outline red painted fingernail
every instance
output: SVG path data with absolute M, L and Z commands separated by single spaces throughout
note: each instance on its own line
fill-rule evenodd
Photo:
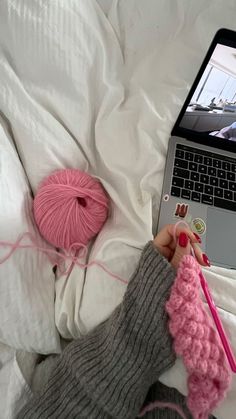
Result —
M 198 242 L 201 243 L 202 242 L 200 236 L 198 234 L 194 233 L 193 233 Z
M 206 254 L 203 253 L 202 257 L 204 262 L 207 266 L 211 266 L 210 262 Z
M 188 243 L 188 239 L 189 240 L 187 235 L 183 232 L 181 232 L 179 236 L 179 245 L 182 247 L 186 247 Z

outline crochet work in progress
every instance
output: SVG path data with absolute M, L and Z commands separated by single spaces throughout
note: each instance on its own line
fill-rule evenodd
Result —
M 201 299 L 200 292 L 200 281 L 199 276 L 200 268 L 193 256 L 187 255 L 182 260 L 179 266 L 176 279 L 171 291 L 171 295 L 165 306 L 170 318 L 169 323 L 169 329 L 174 341 L 174 351 L 182 358 L 188 374 L 188 388 L 187 405 L 192 414 L 195 419 L 207 419 L 209 415 L 225 397 L 231 381 L 231 371 L 219 337 L 212 319 L 208 314 Z

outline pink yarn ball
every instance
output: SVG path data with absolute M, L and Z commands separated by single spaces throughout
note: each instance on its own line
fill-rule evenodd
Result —
M 63 169 L 55 172 L 45 179 L 40 186 L 34 199 L 33 208 L 36 223 L 41 234 L 49 243 L 58 248 L 66 250 L 79 248 L 81 244 L 85 245 L 100 231 L 108 216 L 109 200 L 101 183 L 90 175 L 77 169 Z

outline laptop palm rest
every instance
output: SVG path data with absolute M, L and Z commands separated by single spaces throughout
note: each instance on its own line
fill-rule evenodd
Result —
M 236 214 L 228 212 L 216 209 L 217 208 L 208 207 L 207 214 L 207 227 L 206 248 L 206 252 L 212 264 L 229 268 L 233 268 L 236 269 L 236 235 L 235 224 L 236 220 L 235 215 Z

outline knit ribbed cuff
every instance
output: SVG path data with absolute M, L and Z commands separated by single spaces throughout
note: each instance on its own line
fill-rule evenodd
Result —
M 173 364 L 175 358 L 172 349 L 172 343 L 168 330 L 165 306 L 175 274 L 168 262 L 160 255 L 151 242 L 145 246 L 138 266 L 128 285 L 124 300 L 115 310 L 108 320 L 96 327 L 93 332 L 69 344 L 63 352 L 57 363 L 55 370 L 43 392 L 27 406 L 23 410 L 19 418 L 41 419 L 49 417 L 53 419 L 81 418 L 98 419 L 132 419 L 137 416 L 143 404 L 149 388 L 167 368 Z
M 167 317 L 165 310 L 165 303 L 169 295 L 175 274 L 169 263 L 163 258 L 150 242 L 145 247 L 137 269 L 131 279 L 123 302 L 115 311 L 108 321 L 101 325 L 92 333 L 90 340 L 86 339 L 77 347 L 71 348 L 70 352 L 74 370 L 78 379 L 82 381 L 84 386 L 92 396 L 94 401 L 101 406 L 106 406 L 106 410 L 112 417 L 129 419 L 138 413 L 150 385 L 168 368 L 173 364 L 175 358 L 172 349 L 172 341 L 168 332 Z M 98 345 L 94 347 L 95 341 Z

